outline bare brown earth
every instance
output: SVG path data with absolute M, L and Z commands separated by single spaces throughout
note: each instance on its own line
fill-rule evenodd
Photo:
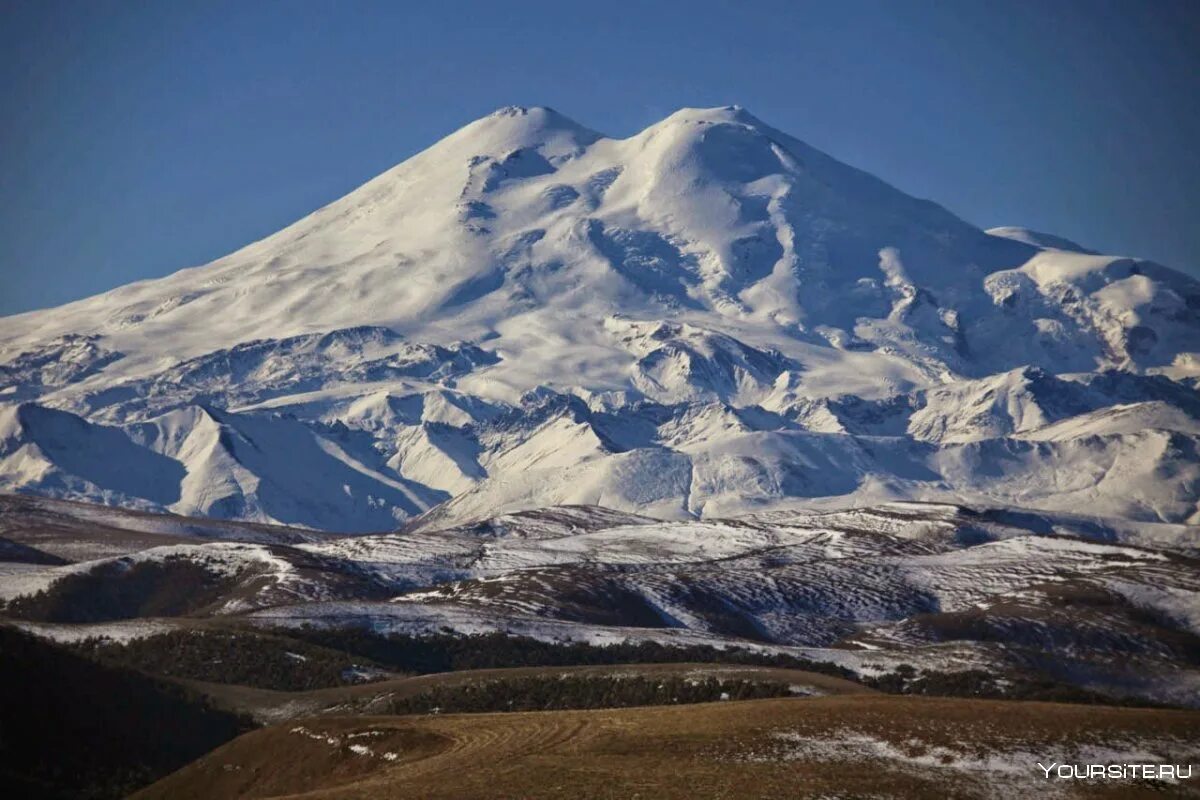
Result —
M 829 675 L 795 669 L 702 663 L 666 663 L 655 664 L 534 667 L 470 670 L 402 677 L 362 684 L 297 692 L 287 692 L 197 681 L 179 680 L 175 681 L 209 696 L 219 708 L 248 714 L 262 722 L 272 722 L 304 716 L 381 713 L 391 701 L 414 696 L 435 687 L 448 687 L 493 680 L 549 676 L 635 676 L 678 675 L 702 679 L 710 676 L 720 679 L 786 683 L 797 688 L 798 693 L 817 695 L 832 695 L 875 692 L 862 684 Z
M 562 798 L 1035 797 L 1200 797 L 1200 777 L 1176 783 L 1123 780 L 1093 783 L 1045 778 L 1034 762 L 1080 763 L 1094 757 L 1111 764 L 1147 751 L 1179 763 L 1200 763 L 1200 712 L 859 694 L 612 710 L 463 715 L 320 717 L 294 721 L 249 733 L 135 795 L 139 800 L 285 797 L 338 800 L 393 798 Z

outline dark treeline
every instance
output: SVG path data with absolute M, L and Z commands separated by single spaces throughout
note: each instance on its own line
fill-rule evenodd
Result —
M 398 671 L 419 674 L 467 670 L 535 666 L 573 666 L 695 662 L 777 667 L 799 669 L 853 679 L 853 673 L 835 664 L 813 661 L 786 654 L 771 654 L 734 647 L 723 649 L 705 645 L 674 646 L 652 642 L 629 642 L 601 645 L 575 642 L 557 643 L 499 633 L 470 635 L 434 634 L 420 636 L 388 635 L 353 629 L 300 628 L 287 633 L 311 643 L 357 656 Z
M 344 685 L 361 681 L 359 667 L 373 667 L 343 653 L 296 639 L 253 631 L 223 630 L 179 630 L 123 642 L 106 639 L 89 639 L 72 646 L 77 651 L 110 665 L 140 670 L 155 675 L 286 691 L 298 691 Z
M 901 664 L 891 673 L 865 679 L 864 684 L 891 694 L 913 694 L 930 696 L 959 697 L 1085 704 L 1095 704 L 1140 707 L 1169 707 L 1164 705 L 1130 698 L 1117 698 L 1044 678 L 1002 674 L 976 669 L 946 672 L 934 671 L 918 671 L 911 665 Z
M 849 672 L 833 664 L 736 648 L 720 649 L 708 646 L 674 647 L 651 642 L 594 645 L 583 643 L 554 643 L 497 633 L 465 636 L 446 634 L 410 635 L 384 635 L 362 630 L 302 628 L 264 631 L 243 629 L 174 631 L 125 642 L 97 639 L 73 645 L 79 652 L 107 663 L 172 677 L 290 691 L 332 687 L 362 681 L 362 672 L 385 671 L 412 675 L 493 668 L 699 662 L 795 668 L 852 678 Z
M 4 608 L 5 614 L 11 618 L 62 623 L 89 623 L 152 616 L 176 616 L 191 613 L 219 599 L 228 582 L 199 566 L 181 558 L 161 561 L 142 561 L 131 566 L 118 561 L 102 565 L 88 572 L 63 576 L 46 589 L 9 601 Z
M 67 798 L 97 800 L 122 797 L 202 755 L 252 727 L 248 719 L 212 708 L 205 699 L 180 687 L 132 671 L 101 664 L 8 626 L 0 626 L 0 783 L 5 797 L 26 800 L 56 800 Z
M 652 642 L 628 642 L 605 645 L 549 642 L 501 633 L 462 635 L 443 633 L 416 636 L 396 634 L 386 635 L 364 630 L 305 627 L 297 629 L 236 629 L 175 631 L 122 643 L 93 639 L 73 646 L 77 651 L 111 665 L 140 670 L 155 675 L 289 691 L 325 688 L 362 682 L 365 675 L 446 673 L 463 670 L 695 662 L 800 669 L 858 681 L 886 693 L 1056 702 L 1149 705 L 1117 699 L 1034 675 L 996 674 L 982 670 L 920 671 L 906 664 L 885 675 L 861 678 L 834 664 L 734 647 L 721 649 L 705 645 L 673 646 Z
M 723 680 L 717 678 L 691 679 L 680 676 L 647 677 L 639 676 L 539 676 L 482 681 L 452 686 L 440 686 L 423 693 L 393 701 L 390 711 L 395 714 L 430 713 L 476 713 L 518 711 L 612 708 L 655 705 L 667 705 L 790 696 L 788 684 L 775 681 Z

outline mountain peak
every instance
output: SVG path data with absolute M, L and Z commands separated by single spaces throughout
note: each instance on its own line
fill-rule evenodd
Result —
M 570 151 L 589 145 L 602 137 L 599 133 L 591 130 L 549 107 L 509 105 L 499 108 L 487 115 L 470 123 L 443 141 L 469 143 L 482 153 L 497 154 L 524 148 L 548 146 L 553 151 Z
M 683 107 L 662 120 L 659 125 L 686 123 L 705 124 L 733 123 L 756 127 L 767 127 L 763 122 L 740 105 L 727 105 L 715 107 Z
M 1077 253 L 1095 255 L 1096 252 L 1063 237 L 1016 226 L 1003 226 L 989 229 L 985 233 L 994 236 L 1020 242 L 1040 248 L 1060 250 Z
M 551 108 L 546 106 L 534 106 L 508 105 L 498 108 L 487 116 L 492 117 L 523 117 L 533 115 L 556 116 L 567 119 Z

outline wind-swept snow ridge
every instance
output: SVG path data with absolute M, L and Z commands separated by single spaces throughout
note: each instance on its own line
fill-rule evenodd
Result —
M 900 498 L 946 499 L 1099 513 L 1149 521 L 1200 522 L 1197 420 L 1200 415 L 1200 284 L 1181 273 L 1138 259 L 1099 255 L 1053 235 L 1011 227 L 981 231 L 932 202 L 916 199 L 732 107 L 681 110 L 626 140 L 604 137 L 547 108 L 508 107 L 479 119 L 304 219 L 215 262 L 52 309 L 0 320 L 0 488 L 183 513 L 358 531 L 388 528 L 429 510 L 448 521 L 561 503 L 590 503 L 679 519 L 802 505 L 843 506 Z

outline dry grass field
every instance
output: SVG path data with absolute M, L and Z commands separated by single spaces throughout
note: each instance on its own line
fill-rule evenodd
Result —
M 980 797 L 1200 797 L 1200 778 L 1179 782 L 1112 780 L 1102 783 L 1046 778 L 1036 763 L 1141 763 L 1150 760 L 1190 763 L 1200 762 L 1200 712 L 861 694 L 611 710 L 429 716 L 331 716 L 300 719 L 248 733 L 135 795 L 138 800 L 285 797 L 356 800 L 391 798 L 611 798 Z

